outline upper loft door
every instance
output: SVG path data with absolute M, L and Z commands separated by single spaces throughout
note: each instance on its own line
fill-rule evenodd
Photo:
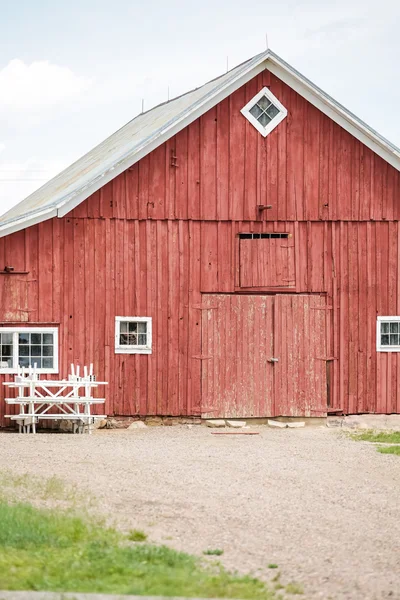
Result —
M 295 276 L 295 264 L 294 241 L 291 233 L 240 233 L 239 238 L 239 283 L 241 288 L 295 288 L 296 283 Z

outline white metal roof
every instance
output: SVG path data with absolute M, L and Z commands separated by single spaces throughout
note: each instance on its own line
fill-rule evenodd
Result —
M 219 77 L 194 90 L 139 115 L 92 150 L 0 217 L 0 237 L 56 216 L 62 217 L 100 188 L 174 135 L 266 68 L 393 166 L 400 171 L 400 150 L 317 87 L 269 49 L 245 62 Z

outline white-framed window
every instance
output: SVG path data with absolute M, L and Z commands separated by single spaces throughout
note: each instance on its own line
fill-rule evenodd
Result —
M 377 319 L 377 351 L 384 352 L 400 352 L 400 316 L 379 316 Z
M 123 317 L 117 316 L 115 319 L 115 353 L 140 354 L 152 354 L 152 317 Z
M 243 108 L 241 112 L 265 138 L 287 115 L 287 110 L 267 87 L 264 87 L 261 91 L 248 102 Z
M 18 366 L 27 367 L 36 365 L 37 371 L 43 373 L 58 373 L 58 327 L 29 327 L 19 326 L 17 327 L 0 327 L 0 373 L 16 373 Z

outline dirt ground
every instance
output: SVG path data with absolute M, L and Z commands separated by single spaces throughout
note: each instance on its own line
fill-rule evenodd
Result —
M 19 474 L 30 473 L 44 477 L 59 476 L 96 496 L 99 515 L 107 515 L 121 527 L 142 529 L 149 535 L 149 540 L 201 555 L 205 549 L 224 549 L 222 560 L 227 567 L 268 577 L 277 573 L 267 569 L 269 562 L 278 564 L 283 583 L 296 582 L 304 587 L 303 598 L 344 599 L 400 599 L 400 457 L 379 454 L 371 444 L 355 442 L 339 431 L 323 427 L 276 430 L 265 427 L 252 428 L 260 433 L 255 436 L 213 435 L 210 429 L 198 426 L 151 427 L 129 431 L 101 430 L 92 435 L 51 434 L 25 435 L 0 433 L 0 466 Z

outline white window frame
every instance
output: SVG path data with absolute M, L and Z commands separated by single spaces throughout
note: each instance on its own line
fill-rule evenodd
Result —
M 19 357 L 18 348 L 18 333 L 53 333 L 53 345 L 54 349 L 53 360 L 53 368 L 37 368 L 37 373 L 50 374 L 57 374 L 59 371 L 58 332 L 58 327 L 37 327 L 16 326 L 12 327 L 0 327 L 0 333 L 9 333 L 13 334 L 13 368 L 8 367 L 6 368 L 0 367 L 0 373 L 5 374 L 15 374 L 18 370 L 18 355 Z
M 265 137 L 285 119 L 287 115 L 287 110 L 275 96 L 266 86 L 261 91 L 252 98 L 241 110 L 241 112 L 258 131 Z M 280 110 L 279 114 L 275 116 L 267 126 L 268 127 L 263 127 L 261 123 L 250 113 L 250 109 L 259 101 L 262 96 L 267 96 L 272 103 Z
M 115 354 L 152 354 L 152 317 L 147 317 L 115 316 Z M 120 326 L 121 322 L 147 322 L 147 346 L 139 345 L 120 345 Z
M 400 316 L 378 316 L 377 319 L 377 352 L 400 352 L 400 345 L 396 346 L 387 346 L 381 344 L 381 326 L 380 328 L 382 322 L 398 322 L 400 328 Z

